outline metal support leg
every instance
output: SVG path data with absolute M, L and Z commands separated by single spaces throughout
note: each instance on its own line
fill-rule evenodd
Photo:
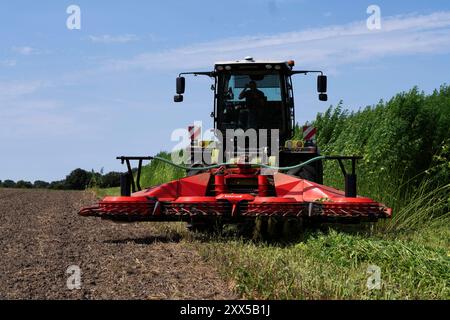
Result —
M 131 189 L 130 178 L 129 173 L 125 173 L 120 176 L 121 195 L 122 196 L 130 196 L 131 194 Z
M 345 196 L 351 198 L 356 198 L 357 196 L 357 178 L 356 174 L 347 174 L 345 177 Z

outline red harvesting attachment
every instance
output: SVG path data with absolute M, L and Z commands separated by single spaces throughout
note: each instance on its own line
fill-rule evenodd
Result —
M 276 172 L 271 175 L 261 175 L 261 168 L 256 168 L 249 165 L 238 165 L 233 167 L 223 166 L 202 173 L 136 192 L 129 196 L 111 197 L 106 197 L 95 207 L 85 208 L 80 211 L 81 216 L 95 216 L 107 219 L 131 221 L 191 221 L 192 219 L 221 217 L 224 221 L 233 223 L 246 218 L 253 219 L 257 217 L 273 217 L 302 218 L 323 221 L 354 222 L 366 220 L 374 221 L 380 218 L 387 218 L 391 216 L 391 209 L 368 198 L 352 195 L 351 186 L 344 192 L 303 179 Z

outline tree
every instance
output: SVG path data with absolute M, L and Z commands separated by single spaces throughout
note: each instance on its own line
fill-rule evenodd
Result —
M 62 181 L 55 181 L 51 182 L 48 188 L 54 190 L 64 190 L 68 189 L 67 185 L 65 180 L 60 180 Z
M 34 188 L 40 189 L 44 189 L 48 188 L 50 184 L 47 182 L 39 180 L 37 180 L 36 182 L 35 180 L 33 187 L 34 185 Z
M 68 189 L 77 190 L 83 190 L 89 185 L 91 178 L 91 173 L 88 172 L 82 169 L 79 168 L 74 170 L 66 177 L 66 185 Z
M 5 180 L 3 183 L 3 187 L 6 188 L 14 188 L 16 187 L 16 183 L 12 180 Z
M 109 172 L 102 177 L 100 187 L 103 188 L 107 188 L 116 187 L 120 186 L 120 179 L 121 173 L 117 172 Z
M 90 173 L 90 179 L 88 185 L 89 188 L 100 187 L 102 186 L 102 178 L 103 178 L 101 173 L 98 173 L 96 172 L 92 169 Z
M 22 180 L 19 180 L 16 184 L 16 188 L 27 189 L 31 189 L 33 188 L 33 184 L 31 182 Z

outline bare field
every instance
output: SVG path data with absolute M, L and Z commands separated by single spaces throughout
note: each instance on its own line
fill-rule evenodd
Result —
M 196 251 L 184 244 L 179 235 L 166 232 L 159 226 L 151 223 L 119 224 L 107 221 L 78 217 L 77 212 L 82 206 L 91 205 L 97 200 L 93 194 L 86 192 L 0 189 L 0 299 L 229 299 L 236 298 L 228 286 L 219 276 L 214 268 L 204 262 Z M 66 271 L 70 265 L 78 265 L 81 270 L 81 290 L 68 290 L 66 283 L 69 276 Z

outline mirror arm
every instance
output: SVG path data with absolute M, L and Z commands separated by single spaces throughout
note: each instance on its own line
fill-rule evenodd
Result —
M 211 77 L 215 77 L 215 72 L 183 72 L 185 73 L 181 73 L 180 72 L 179 77 L 182 77 L 184 75 L 193 75 L 195 76 L 202 75 Z
M 313 71 L 303 70 L 300 70 L 296 71 L 291 71 L 291 75 L 301 74 L 306 75 L 310 73 L 320 73 L 320 75 L 324 75 L 323 71 Z

